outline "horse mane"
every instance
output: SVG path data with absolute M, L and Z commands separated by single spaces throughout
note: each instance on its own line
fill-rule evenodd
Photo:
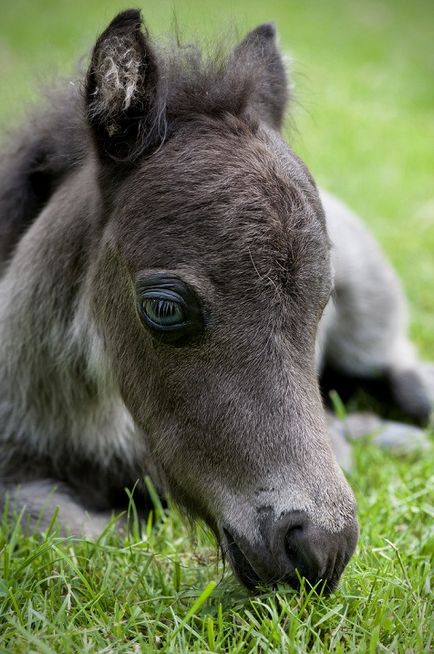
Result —
M 167 77 L 166 102 L 168 117 L 177 120 L 187 120 L 198 115 L 217 116 L 225 114 L 240 116 L 244 113 L 255 87 L 255 75 L 248 63 L 240 63 L 225 51 L 221 45 L 215 48 L 213 52 L 204 54 L 202 49 L 196 45 L 191 44 L 184 46 L 178 44 L 170 46 L 164 53 L 165 73 Z

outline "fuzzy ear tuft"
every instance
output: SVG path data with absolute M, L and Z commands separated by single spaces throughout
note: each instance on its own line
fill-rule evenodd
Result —
M 147 32 L 141 30 L 142 21 L 140 11 L 131 9 L 117 15 L 96 42 L 86 80 L 85 100 L 88 121 L 93 130 L 100 155 L 117 160 L 132 161 L 142 154 L 147 153 L 159 145 L 164 138 L 165 124 L 164 102 L 160 89 L 158 63 Z
M 255 87 L 250 100 L 250 107 L 266 122 L 279 132 L 282 127 L 289 95 L 287 74 L 283 58 L 277 46 L 276 39 L 276 29 L 274 23 L 267 23 L 259 26 L 248 34 L 234 52 L 236 59 L 251 67 L 254 71 Z

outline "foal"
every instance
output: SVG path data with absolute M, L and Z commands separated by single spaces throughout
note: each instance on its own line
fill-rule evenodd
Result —
M 358 378 L 381 377 L 408 416 L 426 422 L 432 405 L 417 357 L 407 338 L 402 293 L 391 268 L 367 232 L 345 207 L 329 196 L 320 196 L 307 168 L 279 136 L 288 97 L 286 74 L 272 25 L 260 25 L 227 57 L 207 60 L 194 47 L 164 50 L 143 31 L 137 10 L 120 13 L 96 41 L 83 89 L 53 94 L 50 106 L 21 131 L 2 164 L 0 194 L 0 480 L 0 489 L 14 507 L 25 507 L 29 519 L 60 506 L 60 523 L 67 532 L 97 535 L 113 510 L 123 510 L 129 501 L 124 489 L 135 487 L 135 501 L 143 514 L 151 506 L 142 479 L 148 473 L 162 495 L 170 494 L 182 507 L 211 526 L 241 581 L 250 587 L 282 580 L 297 586 L 297 573 L 333 589 L 355 548 L 358 533 L 354 499 L 333 452 L 317 377 L 331 368 Z M 334 441 L 345 447 L 338 425 L 334 425 Z

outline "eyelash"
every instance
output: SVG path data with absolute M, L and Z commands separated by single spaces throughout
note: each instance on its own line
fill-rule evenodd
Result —
M 149 298 L 143 300 L 142 309 L 149 319 L 157 325 L 164 326 L 179 325 L 185 322 L 185 313 L 180 303 L 170 300 L 162 298 Z

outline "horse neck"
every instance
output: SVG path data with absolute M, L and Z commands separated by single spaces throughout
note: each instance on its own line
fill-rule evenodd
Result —
M 63 183 L 20 241 L 0 283 L 0 439 L 24 440 L 43 452 L 53 443 L 68 440 L 69 450 L 101 449 L 108 445 L 101 440 L 115 430 L 119 433 L 116 447 L 123 449 L 123 442 L 134 429 L 131 418 L 125 408 L 110 372 L 101 339 L 93 325 L 86 289 L 89 267 L 101 239 L 100 200 L 92 167 L 85 166 Z

